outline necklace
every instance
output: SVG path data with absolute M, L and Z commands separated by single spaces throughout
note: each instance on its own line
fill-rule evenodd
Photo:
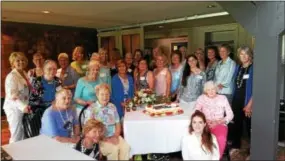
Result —
M 246 75 L 249 67 L 250 66 L 243 68 L 241 65 L 241 68 L 240 66 L 239 71 L 236 82 L 237 88 L 241 88 L 243 84 L 244 80 L 243 82 L 243 77 L 245 73 Z M 243 70 L 244 69 L 244 73 Z
M 66 114 L 66 116 L 67 120 L 64 119 L 58 107 L 56 107 L 60 115 L 63 122 L 64 123 L 63 128 L 69 131 L 72 131 L 72 123 L 68 114 L 67 110 L 65 110 Z

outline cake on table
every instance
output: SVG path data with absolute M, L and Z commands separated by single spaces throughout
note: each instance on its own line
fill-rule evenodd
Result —
M 176 103 L 163 103 L 161 104 L 147 105 L 143 111 L 144 113 L 149 115 L 153 117 L 168 116 L 170 116 L 182 114 L 184 113 L 183 109 Z

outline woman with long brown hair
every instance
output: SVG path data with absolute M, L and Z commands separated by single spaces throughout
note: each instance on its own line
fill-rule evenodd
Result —
M 215 136 L 211 134 L 210 130 L 206 122 L 206 118 L 204 114 L 201 112 L 197 110 L 198 111 L 195 111 L 191 117 L 191 122 L 189 128 L 189 133 L 183 137 L 182 144 L 182 152 L 183 160 L 219 160 L 219 147 Z

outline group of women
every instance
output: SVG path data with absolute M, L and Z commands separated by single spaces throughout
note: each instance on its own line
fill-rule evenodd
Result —
M 248 131 L 250 130 L 250 118 L 252 110 L 252 66 L 253 54 L 249 47 L 240 47 L 237 54 L 239 66 L 229 57 L 230 49 L 228 45 L 221 45 L 218 49 L 214 47 L 207 48 L 206 60 L 203 50 L 198 48 L 194 55 L 185 55 L 186 51 L 181 52 L 178 50 L 171 53 L 169 66 L 166 56 L 160 47 L 153 48 L 153 59 L 146 59 L 141 50 L 136 50 L 134 54 L 126 53 L 122 59 L 117 49 L 112 50 L 109 55 L 107 50 L 100 48 L 98 53 L 93 53 L 89 61 L 84 56 L 84 48 L 79 46 L 74 49 L 72 55 L 73 62 L 69 64 L 69 55 L 61 52 L 58 56 L 58 63 L 53 60 L 47 60 L 39 53 L 34 54 L 33 61 L 36 67 L 25 72 L 28 61 L 24 54 L 20 52 L 12 52 L 9 58 L 12 70 L 7 76 L 5 82 L 5 90 L 6 94 L 4 106 L 11 134 L 10 143 L 24 139 L 22 120 L 24 113 L 30 113 L 40 109 L 44 111 L 40 133 L 52 137 L 61 142 L 74 143 L 76 149 L 95 158 L 106 156 L 108 160 L 128 160 L 130 147 L 122 137 L 121 125 L 125 114 L 124 102 L 133 97 L 135 92 L 142 89 L 153 89 L 158 96 L 165 96 L 187 108 L 192 108 L 197 111 L 192 115 L 189 134 L 183 139 L 182 147 L 183 159 L 190 159 L 205 158 L 220 159 L 226 145 L 228 129 L 227 125 L 233 120 L 233 124 L 229 131 L 234 131 L 232 139 L 234 150 L 239 149 L 241 140 L 243 120 L 246 120 Z M 84 106 L 89 106 L 84 124 L 82 133 L 79 127 L 79 114 Z M 195 149 L 202 149 L 195 152 L 189 149 L 196 145 Z M 195 137 L 197 144 L 191 143 Z

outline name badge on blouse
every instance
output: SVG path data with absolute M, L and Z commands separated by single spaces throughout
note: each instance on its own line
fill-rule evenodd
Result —
M 167 74 L 166 71 L 164 71 L 160 74 L 164 76 Z
M 249 78 L 249 74 L 245 74 L 244 76 L 243 74 L 243 79 L 248 79 Z
M 100 73 L 100 77 L 105 77 L 107 75 L 104 73 Z
M 128 69 L 128 72 L 132 72 L 132 69 Z
M 200 75 L 195 76 L 199 79 L 203 79 L 204 78 Z
M 56 90 L 57 92 L 61 90 L 63 88 L 60 86 L 56 88 Z
M 143 81 L 145 80 L 145 77 L 140 77 L 140 80 Z

